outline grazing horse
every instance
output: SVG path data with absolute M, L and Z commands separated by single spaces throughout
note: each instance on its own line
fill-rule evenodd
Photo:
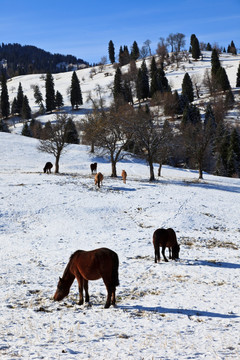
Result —
M 126 183 L 127 174 L 125 170 L 122 170 L 122 174 L 121 174 L 123 181 L 123 183 Z
M 92 173 L 97 171 L 97 163 L 95 162 L 96 163 L 92 163 L 91 162 L 90 167 L 92 174 L 94 174 Z
M 100 187 L 100 182 L 102 186 L 103 176 L 104 175 L 100 172 L 98 172 L 95 176 L 95 185 L 98 185 L 99 189 Z
M 178 244 L 175 231 L 171 228 L 167 229 L 160 228 L 160 229 L 155 230 L 153 234 L 153 242 L 155 253 L 155 263 L 156 263 L 160 261 L 160 249 L 158 248 L 162 247 L 162 254 L 165 261 L 165 262 L 169 262 L 168 261 L 165 255 L 165 248 L 168 247 L 169 249 L 169 258 L 171 258 L 174 260 L 179 259 L 180 246 Z
M 45 167 L 43 169 L 44 173 L 51 173 L 51 168 L 52 170 L 53 164 L 51 162 L 47 162 L 45 165 Z
M 85 302 L 89 302 L 88 283 L 89 280 L 97 280 L 102 278 L 107 290 L 107 300 L 104 308 L 109 308 L 111 304 L 114 305 L 116 301 L 115 294 L 116 287 L 119 283 L 118 273 L 119 261 L 117 253 L 107 248 L 100 248 L 90 251 L 78 250 L 71 255 L 69 262 L 64 270 L 63 277 L 59 279 L 56 291 L 54 297 L 54 301 L 59 301 L 69 294 L 70 288 L 75 278 L 77 279 L 79 287 L 79 305 L 83 305 L 83 287 L 85 291 Z

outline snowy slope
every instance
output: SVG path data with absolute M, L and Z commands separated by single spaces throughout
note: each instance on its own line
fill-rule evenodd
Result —
M 148 183 L 149 169 L 145 164 L 130 158 L 117 165 L 118 175 L 124 168 L 128 174 L 127 183 L 123 184 L 121 178 L 114 179 L 110 177 L 110 164 L 103 159 L 91 157 L 86 146 L 71 145 L 60 161 L 60 175 L 43 174 L 42 169 L 46 161 L 55 161 L 51 156 L 37 152 L 37 140 L 13 134 L 0 133 L 1 164 L 0 169 L 0 307 L 1 311 L 0 334 L 0 359 L 183 359 L 240 359 L 240 307 L 239 303 L 240 245 L 240 180 L 213 176 L 204 173 L 204 181 L 197 181 L 197 172 L 163 167 L 162 178 L 153 183 Z M 77 305 L 78 297 L 77 282 L 73 284 L 69 296 L 59 303 L 52 300 L 59 278 L 62 274 L 72 252 L 78 249 L 93 249 L 104 246 L 109 247 L 118 253 L 120 262 L 119 271 L 120 284 L 117 288 L 117 307 L 105 310 L 106 289 L 101 280 L 88 282 L 92 307 Z M 176 231 L 181 248 L 179 261 L 154 263 L 152 240 L 153 231 L 159 227 L 173 227 Z M 104 175 L 103 187 L 96 189 L 89 166 L 92 161 L 98 161 L 98 168 Z

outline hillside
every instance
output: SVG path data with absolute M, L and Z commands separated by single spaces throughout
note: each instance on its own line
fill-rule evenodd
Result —
M 110 178 L 110 164 L 101 158 L 90 157 L 87 146 L 71 145 L 61 161 L 61 176 L 43 174 L 42 169 L 46 161 L 54 161 L 50 156 L 37 151 L 37 140 L 13 134 L 0 133 L 0 150 L 1 154 L 0 185 L 1 200 L 0 209 L 0 246 L 1 324 L 0 351 L 1 359 L 26 358 L 63 359 L 169 359 L 238 359 L 240 355 L 239 333 L 240 329 L 239 282 L 239 242 L 240 180 L 204 175 L 204 181 L 196 182 L 197 173 L 164 166 L 162 179 L 153 183 L 148 183 L 148 170 L 145 164 L 130 157 L 118 165 L 118 172 L 124 168 L 128 174 L 127 183 L 123 184 L 121 178 Z M 69 296 L 59 303 L 52 300 L 59 279 L 62 275 L 71 253 L 78 249 L 91 249 L 104 246 L 118 252 L 120 262 L 119 271 L 120 284 L 117 288 L 117 307 L 105 310 L 106 289 L 101 280 L 89 282 L 91 307 L 77 305 L 78 291 L 76 281 L 72 286 Z M 159 227 L 174 227 L 181 247 L 179 261 L 154 263 L 152 240 L 153 231 Z M 98 168 L 104 175 L 103 187 L 96 189 L 89 165 L 93 161 L 98 161 Z
M 81 69 L 76 72 L 80 81 L 83 98 L 83 105 L 78 112 L 74 112 L 76 121 L 86 115 L 86 111 L 90 111 L 92 106 L 91 102 L 86 102 L 90 92 L 94 98 L 100 98 L 97 87 L 100 86 L 101 90 L 101 95 L 104 99 L 107 107 L 111 103 L 113 99 L 111 90 L 113 85 L 114 75 L 116 70 L 113 65 L 105 65 L 103 68 L 99 66 L 92 68 Z M 188 60 L 182 61 L 177 69 L 176 64 L 168 66 L 165 70 L 166 76 L 171 87 L 172 91 L 177 90 L 181 94 L 183 77 L 187 71 L 192 79 L 194 76 L 198 83 L 201 84 L 205 73 L 207 69 L 211 69 L 211 52 L 203 52 L 203 59 L 198 61 Z M 9 97 L 10 103 L 16 96 L 19 82 L 22 83 L 24 94 L 28 97 L 30 106 L 35 113 L 39 108 L 35 103 L 32 86 L 38 84 L 45 100 L 45 82 L 44 78 L 41 74 L 35 75 L 27 75 L 14 77 L 8 80 Z M 240 61 L 240 55 L 234 55 L 223 53 L 220 57 L 221 64 L 225 69 L 237 103 L 240 97 L 239 91 L 236 87 L 237 72 Z M 72 72 L 63 73 L 53 74 L 55 87 L 55 91 L 59 91 L 63 95 L 64 105 L 64 110 L 71 113 L 71 105 L 70 101 L 69 90 L 71 83 Z M 209 95 L 201 85 L 200 98 L 197 102 L 200 102 Z M 239 119 L 239 112 L 234 111 L 229 113 L 229 117 L 235 120 Z M 124 74 L 128 69 L 128 65 L 121 67 Z M 47 115 L 41 118 L 44 122 L 50 117 Z M 141 66 L 141 60 L 137 60 L 137 67 Z M 148 67 L 150 67 L 150 58 L 147 62 Z
M 36 46 L 15 44 L 5 44 L 0 45 L 0 60 L 7 60 L 7 73 L 10 77 L 18 75 L 22 75 L 34 73 L 48 73 L 46 72 L 56 73 L 60 71 L 66 71 L 68 66 L 72 64 L 83 64 L 87 66 L 88 63 L 71 55 L 53 54 L 44 50 L 37 48 Z

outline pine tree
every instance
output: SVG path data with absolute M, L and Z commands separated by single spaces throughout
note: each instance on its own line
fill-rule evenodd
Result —
M 11 108 L 11 115 L 15 116 L 14 115 L 17 113 L 17 107 L 18 109 L 17 105 L 17 101 L 16 97 L 14 97 Z
M 162 91 L 161 84 L 159 83 L 159 79 L 157 66 L 154 55 L 152 58 L 150 70 L 151 84 L 150 89 L 150 93 L 151 97 L 158 91 Z
M 236 87 L 240 87 L 240 62 L 239 64 L 237 74 Z
M 123 94 L 122 79 L 122 73 L 120 68 L 119 66 L 116 70 L 114 78 L 113 93 L 114 98 L 115 102 L 122 98 Z
M 211 61 L 212 69 L 211 67 L 212 75 L 216 75 L 217 73 L 217 72 L 221 66 L 219 59 L 219 56 L 217 51 L 215 48 L 212 50 Z
M 32 137 L 31 131 L 27 122 L 25 122 L 25 124 L 23 126 L 22 130 L 21 135 L 29 137 Z
M 184 76 L 182 84 L 182 95 L 186 97 L 190 103 L 191 102 L 194 100 L 194 95 L 192 82 L 190 77 L 188 73 L 187 72 Z
M 45 86 L 46 92 L 46 110 L 47 112 L 51 112 L 56 109 L 55 101 L 55 97 L 54 82 L 53 77 L 51 73 L 48 73 L 46 76 Z
M 182 122 L 182 126 L 187 126 L 185 125 L 191 124 L 195 125 L 201 122 L 201 119 L 200 112 L 196 105 L 195 105 L 189 104 L 191 105 L 187 105 L 183 112 Z
M 34 93 L 35 103 L 39 105 L 40 107 L 43 102 L 43 97 L 38 85 L 35 85 L 34 88 Z
M 71 83 L 70 98 L 72 109 L 74 109 L 74 106 L 77 110 L 78 108 L 78 106 L 83 104 L 81 89 L 79 80 L 75 71 L 74 71 L 72 75 Z
M 138 42 L 134 41 L 132 46 L 131 53 L 131 58 L 136 61 L 139 58 L 140 54 L 139 48 L 137 43 Z
M 77 130 L 75 125 L 72 119 L 73 118 L 69 118 L 66 124 L 65 131 L 66 142 L 72 144 L 79 144 L 79 139 Z
M 63 98 L 62 94 L 58 91 L 56 91 L 55 100 L 56 108 L 59 109 L 64 105 Z
M 111 39 L 109 42 L 108 48 L 108 52 L 110 61 L 112 64 L 115 63 L 115 50 L 114 45 Z
M 231 87 L 230 86 L 229 80 L 225 70 L 223 67 L 220 67 L 216 73 L 217 81 L 221 89 L 221 90 L 225 92 L 225 91 L 230 90 Z
M 17 109 L 16 109 L 17 111 L 16 112 L 20 115 L 22 111 L 23 99 L 24 96 L 22 86 L 20 81 L 18 88 L 17 97 Z
M 206 50 L 207 51 L 212 51 L 212 47 L 210 43 L 207 43 Z
M 199 44 L 199 42 L 196 36 L 193 40 L 192 45 L 192 55 L 193 59 L 197 60 L 197 58 L 198 60 L 201 54 Z
M 1 79 L 1 95 L 0 99 L 1 109 L 1 114 L 3 118 L 7 118 L 9 116 L 10 110 L 9 98 L 8 94 L 7 83 L 6 78 L 4 74 L 2 74 Z
M 22 108 L 21 111 L 21 115 L 22 119 L 30 119 L 31 117 L 31 108 L 30 108 L 28 99 L 26 95 L 24 95 L 23 100 Z
M 141 66 L 142 74 L 142 99 L 147 99 L 149 96 L 149 81 L 148 72 L 145 60 L 144 59 Z

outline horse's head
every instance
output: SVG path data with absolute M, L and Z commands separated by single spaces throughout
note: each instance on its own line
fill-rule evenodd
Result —
M 176 244 L 172 249 L 172 259 L 174 260 L 179 259 L 180 248 L 179 244 Z
M 60 301 L 69 294 L 69 290 L 70 290 L 68 286 L 66 286 L 66 285 L 62 278 L 59 278 L 59 283 L 58 281 L 57 289 L 55 293 L 53 299 L 54 297 L 54 301 Z

